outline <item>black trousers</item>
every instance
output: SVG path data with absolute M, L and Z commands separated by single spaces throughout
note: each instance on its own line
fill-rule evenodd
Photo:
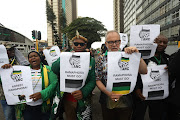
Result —
M 149 107 L 149 114 L 150 120 L 164 120 L 162 119 L 166 118 L 166 112 L 167 108 L 166 105 L 163 100 L 153 100 L 145 101 L 137 100 L 137 98 L 134 102 L 133 114 L 132 119 L 133 120 L 144 120 L 144 118 L 147 107 Z
M 23 116 L 24 120 L 49 120 L 50 115 L 50 111 L 46 113 L 42 113 L 41 110 L 41 105 L 36 106 L 32 106 L 26 105 L 26 107 L 24 111 L 23 112 Z
M 168 120 L 180 120 L 180 106 L 175 105 L 175 104 L 168 103 Z

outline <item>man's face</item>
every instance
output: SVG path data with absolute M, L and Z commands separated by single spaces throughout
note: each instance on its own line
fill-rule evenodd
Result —
M 73 42 L 73 48 L 75 52 L 81 52 L 85 51 L 87 45 L 85 41 L 80 39 L 75 39 Z
M 163 36 L 159 36 L 159 37 L 155 39 L 155 44 L 156 42 L 158 46 L 157 47 L 156 51 L 159 52 L 163 52 L 166 48 L 168 43 L 168 39 Z
M 15 53 L 14 48 L 10 48 L 12 49 L 7 50 L 8 58 L 11 58 L 15 56 Z
M 121 41 L 120 40 L 120 35 L 119 34 L 115 32 L 112 32 L 108 34 L 106 40 L 105 44 L 106 44 L 107 49 L 108 47 L 108 51 L 118 51 L 120 48 Z

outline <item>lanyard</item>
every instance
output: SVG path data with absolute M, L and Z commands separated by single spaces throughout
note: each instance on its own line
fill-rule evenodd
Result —
M 154 57 L 158 63 L 159 66 L 161 63 L 161 54 L 160 56 L 160 60 L 158 60 L 154 55 Z
M 35 89 L 41 77 L 41 75 L 33 88 L 33 91 Z
M 15 60 L 15 58 L 14 58 L 11 63 L 12 66 Z

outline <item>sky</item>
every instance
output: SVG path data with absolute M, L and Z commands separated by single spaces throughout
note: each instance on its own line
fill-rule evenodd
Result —
M 41 31 L 42 39 L 42 40 L 46 40 L 47 38 L 47 28 L 46 7 L 46 0 L 0 0 L 0 23 L 4 25 L 4 26 L 20 33 L 32 40 L 32 32 L 30 31 L 34 30 Z M 91 17 L 96 19 L 97 20 L 102 22 L 108 30 L 112 30 L 113 28 L 113 1 L 111 0 L 77 0 L 77 10 L 78 16 L 85 17 Z M 100 45 L 102 44 L 100 43 L 95 43 L 94 48 L 95 48 Z

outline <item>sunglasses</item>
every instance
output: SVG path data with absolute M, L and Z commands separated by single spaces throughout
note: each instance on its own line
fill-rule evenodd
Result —
M 81 47 L 85 45 L 87 43 L 82 43 L 74 42 L 75 47 L 76 46 L 80 45 Z

